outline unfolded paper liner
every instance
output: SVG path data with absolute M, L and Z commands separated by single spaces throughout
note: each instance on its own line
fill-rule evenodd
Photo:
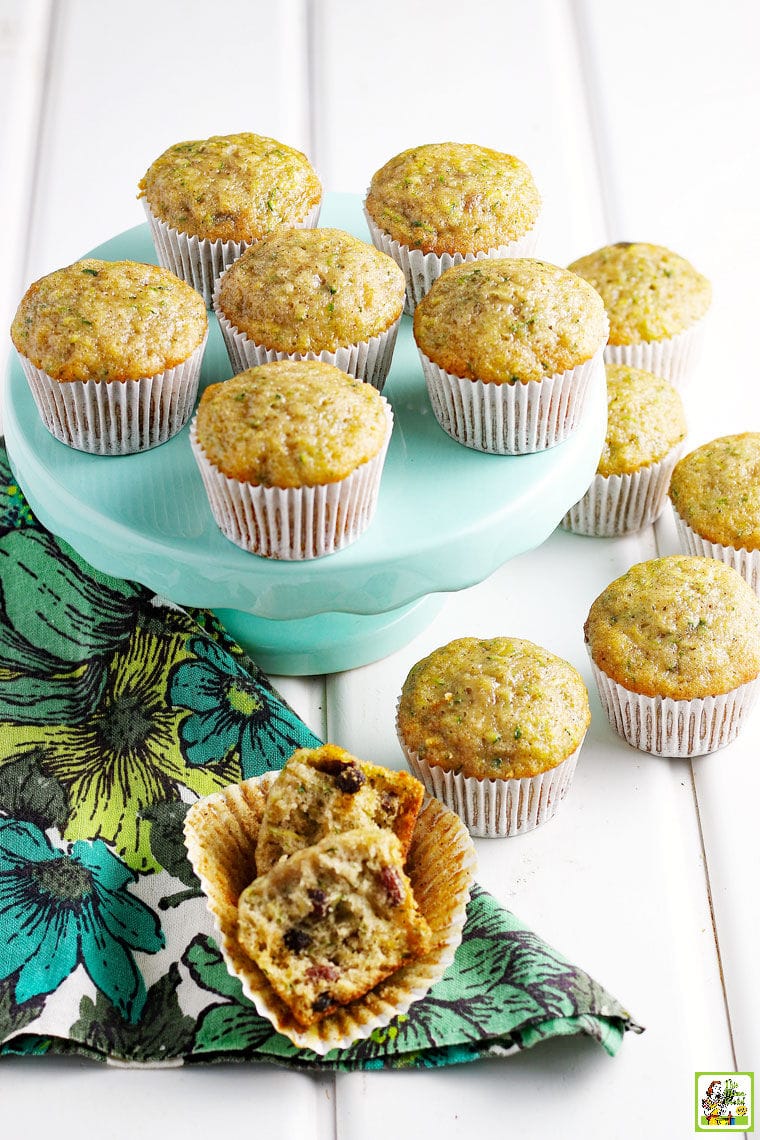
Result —
M 266 797 L 278 774 L 274 772 L 231 786 L 200 801 L 189 810 L 185 824 L 185 840 L 191 864 L 199 878 L 218 934 L 220 949 L 230 972 L 240 979 L 245 993 L 259 1012 L 296 1045 L 322 1055 L 364 1039 L 425 996 L 442 977 L 453 960 L 462 936 L 471 885 L 475 874 L 476 858 L 472 841 L 458 817 L 432 798 L 424 803 L 416 823 L 406 865 L 418 905 L 434 933 L 434 947 L 425 957 L 400 968 L 362 997 L 331 1013 L 306 1030 L 299 1026 L 256 964 L 251 960 L 237 940 L 237 902 L 242 891 L 255 878 L 255 846 Z
M 220 278 L 215 291 L 213 305 L 232 367 L 235 374 L 256 366 L 275 361 L 288 360 L 320 361 L 331 364 L 352 376 L 368 383 L 382 393 L 391 364 L 402 314 L 383 332 L 362 342 L 340 347 L 333 351 L 324 350 L 320 352 L 292 353 L 270 349 L 253 341 L 224 315 L 218 304 Z
M 753 550 L 731 546 L 705 539 L 691 528 L 678 512 L 671 500 L 679 542 L 682 551 L 687 554 L 714 558 L 724 562 L 736 569 L 754 590 L 760 595 L 760 550 Z
M 215 285 L 219 275 L 241 255 L 251 242 L 218 239 L 214 241 L 183 233 L 159 219 L 152 211 L 145 197 L 142 201 L 148 221 L 159 264 L 196 289 L 204 298 L 207 308 L 211 307 Z M 294 228 L 314 228 L 318 223 L 321 207 L 319 203 L 307 213 L 304 219 L 292 223 Z
M 180 431 L 192 414 L 197 394 L 202 360 L 208 334 L 184 362 L 151 377 L 122 381 L 57 381 L 20 354 L 19 359 L 41 418 L 46 427 L 57 440 L 78 450 L 99 455 L 126 455 L 146 451 L 163 443 Z
M 381 396 L 386 414 L 387 430 L 385 441 L 379 452 L 354 470 L 345 478 L 336 482 L 297 488 L 268 487 L 244 483 L 227 476 L 209 461 L 197 439 L 196 418 L 191 424 L 190 441 L 216 523 L 228 539 L 249 552 L 265 557 L 284 560 L 304 560 L 331 554 L 353 543 L 367 530 L 376 510 L 383 468 L 392 431 L 393 417 L 389 403 Z
M 510 242 L 482 251 L 452 254 L 447 252 L 440 254 L 414 249 L 394 239 L 379 227 L 365 208 L 364 212 L 373 245 L 393 258 L 403 271 L 406 283 L 405 313 L 412 314 L 416 306 L 429 290 L 434 282 L 444 271 L 452 266 L 485 258 L 529 257 L 535 252 L 539 231 L 539 218 L 523 236 Z
M 412 772 L 425 786 L 427 790 L 460 817 L 471 834 L 479 837 L 500 838 L 523 834 L 550 820 L 556 813 L 572 782 L 583 740 L 576 750 L 556 766 L 533 777 L 498 779 L 470 777 L 429 763 L 408 747 L 399 733 L 399 740 Z
M 670 338 L 652 341 L 646 341 L 624 345 L 607 345 L 605 352 L 605 364 L 621 364 L 650 372 L 669 381 L 676 387 L 683 385 L 690 377 L 697 363 L 701 351 L 704 332 L 704 317 L 682 332 Z
M 683 444 L 673 447 L 661 460 L 647 465 L 632 473 L 606 475 L 596 474 L 585 494 L 566 514 L 560 522 L 563 528 L 581 535 L 601 537 L 618 536 L 637 531 L 654 522 L 663 511 L 673 469 L 683 450 Z
M 611 725 L 630 745 L 644 752 L 666 757 L 693 757 L 717 751 L 733 741 L 752 710 L 760 693 L 760 678 L 748 682 L 724 694 L 681 700 L 667 697 L 642 695 L 625 688 L 600 669 L 592 659 L 591 663 L 601 701 Z
M 443 370 L 419 350 L 422 366 L 433 411 L 441 427 L 453 438 L 465 446 L 484 452 L 499 454 L 527 454 L 548 449 L 566 440 L 579 425 L 593 379 L 603 368 L 603 350 L 601 346 L 590 359 L 575 368 L 538 380 L 499 383 L 465 379 Z

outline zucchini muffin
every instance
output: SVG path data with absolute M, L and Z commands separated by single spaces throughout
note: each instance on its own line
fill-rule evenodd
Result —
M 534 252 L 541 201 L 530 170 L 519 158 L 478 145 L 447 142 L 414 147 L 392 158 L 373 175 L 365 203 L 365 213 L 374 244 L 393 257 L 403 269 L 407 284 L 407 309 L 410 313 L 442 272 L 453 265 L 486 257 L 525 256 Z
M 667 756 L 692 756 L 714 751 L 733 740 L 757 698 L 760 669 L 760 600 L 735 569 L 715 559 L 675 555 L 636 564 L 604 590 L 592 605 L 583 630 L 603 706 L 613 727 L 632 745 L 644 751 Z
M 404 277 L 392 258 L 340 229 L 321 228 L 308 230 L 289 229 L 275 232 L 247 250 L 222 276 L 213 303 L 235 372 L 276 359 L 321 359 L 382 390 L 390 365 L 404 303 Z
M 609 343 L 606 352 L 606 360 L 611 363 L 623 363 L 652 372 L 678 385 L 687 377 L 695 365 L 700 345 L 704 318 L 711 303 L 711 285 L 685 258 L 661 246 L 639 242 L 619 242 L 600 249 L 573 262 L 569 268 L 588 280 L 601 295 L 610 321 Z
M 159 261 L 199 290 L 210 307 L 216 278 L 247 246 L 282 226 L 316 226 L 323 189 L 305 154 L 276 140 L 248 132 L 176 143 L 153 162 L 139 183 L 139 195 L 143 200 Z
M 680 460 L 672 475 L 669 492 L 682 548 L 687 553 L 719 558 L 731 565 L 760 593 L 760 433 L 749 432 L 719 438 L 705 444 Z
M 327 555 L 356 540 L 368 527 L 376 507 L 381 475 L 392 428 L 392 413 L 386 400 L 372 387 L 323 362 L 283 360 L 259 366 L 205 389 L 191 428 L 191 443 L 217 524 L 228 539 L 247 550 L 268 557 L 295 560 Z
M 44 424 L 57 439 L 75 448 L 97 454 L 126 454 L 151 448 L 171 437 L 185 425 L 194 405 L 208 325 L 205 307 L 195 291 L 162 267 L 129 261 L 112 262 L 89 258 L 58 270 L 34 282 L 23 295 L 11 327 L 11 336 Z
M 279 861 L 331 834 L 371 825 L 391 829 L 401 842 L 402 852 L 406 856 L 424 793 L 422 784 L 405 772 L 397 772 L 359 760 L 343 749 L 331 744 L 326 744 L 316 749 L 300 749 L 290 757 L 268 797 L 256 847 L 256 868 L 258 874 L 263 874 Z
M 333 1012 L 308 1010 L 306 1016 L 320 1015 L 307 1029 L 302 1027 L 240 942 L 239 900 L 256 877 L 254 854 L 267 801 L 283 774 L 270 772 L 216 792 L 190 807 L 183 828 L 189 859 L 199 879 L 218 932 L 218 942 L 226 964 L 260 1014 L 298 1046 L 323 1054 L 368 1037 L 418 1001 L 443 977 L 461 940 L 475 865 L 474 845 L 460 819 L 436 800 L 428 798 L 417 818 L 403 873 L 410 883 L 421 918 L 410 921 L 409 945 L 427 940 L 423 918 L 432 933 L 429 950 L 409 961 L 348 1005 L 337 1005 Z M 294 914 L 294 926 L 313 936 L 312 947 L 321 952 L 332 928 L 343 936 L 343 925 L 377 895 L 379 906 L 392 922 L 404 924 L 405 901 L 393 906 L 397 886 L 406 889 L 398 869 L 397 854 L 403 849 L 399 839 L 391 832 L 365 825 L 358 834 L 369 832 L 373 839 L 367 844 L 347 841 L 357 855 L 359 869 L 372 846 L 377 850 L 378 868 L 388 858 L 379 884 L 373 873 L 374 853 L 367 860 L 370 873 L 354 892 L 351 881 L 344 898 L 336 898 L 333 885 L 346 860 L 319 851 L 345 841 L 333 835 L 279 863 L 265 877 L 271 887 L 274 875 L 283 886 L 281 907 L 290 907 L 300 879 L 307 893 L 300 895 L 301 912 Z M 322 981 L 311 1004 L 329 990 L 339 965 L 331 950 L 315 967 L 310 981 Z M 295 934 L 291 951 L 294 960 L 309 949 Z M 334 949 L 342 964 L 349 964 L 342 944 Z M 328 882 L 305 882 L 310 874 L 326 875 Z M 278 956 L 276 931 L 270 945 L 273 957 Z M 348 954 L 356 947 L 351 936 L 345 949 Z M 264 888 L 265 895 L 277 905 L 269 888 Z M 348 877 L 360 875 L 353 866 Z
M 452 267 L 437 280 L 415 310 L 414 333 L 434 413 L 442 428 L 460 443 L 479 450 L 503 454 L 518 454 L 542 450 L 565 440 L 579 424 L 591 381 L 600 376 L 608 324 L 601 298 L 587 282 L 571 272 L 538 260 L 515 258 L 494 258 Z
M 583 498 L 571 508 L 562 521 L 565 528 L 583 535 L 614 536 L 638 530 L 654 521 L 662 511 L 672 471 L 680 455 L 687 430 L 682 401 L 675 387 L 669 382 L 650 373 L 623 365 L 607 365 L 607 427 L 605 441 L 595 476 Z
M 526 832 L 553 817 L 568 789 L 590 718 L 587 690 L 579 674 L 569 663 L 527 640 L 504 637 L 485 639 L 466 637 L 447 643 L 413 666 L 403 685 L 397 713 L 397 736 L 413 771 L 431 792 L 458 813 L 474 835 L 504 836 Z
M 300 850 L 253 881 L 238 900 L 238 935 L 242 948 L 259 967 L 279 998 L 288 1006 L 299 1025 L 306 1028 L 338 1008 L 360 998 L 389 975 L 408 962 L 424 955 L 432 946 L 431 929 L 417 905 L 409 878 L 405 873 L 402 846 L 392 831 L 367 826 L 327 836 L 315 845 Z

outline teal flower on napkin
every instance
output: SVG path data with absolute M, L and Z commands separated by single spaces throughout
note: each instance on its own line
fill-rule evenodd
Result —
M 32 824 L 3 818 L 0 822 L 0 924 L 8 933 L 0 949 L 0 979 L 15 976 L 15 1000 L 19 1003 L 54 991 L 81 963 L 94 984 L 130 1022 L 138 1020 L 146 998 L 145 983 L 130 951 L 156 952 L 164 946 L 164 938 L 155 914 L 126 888 L 137 876 L 114 856 L 102 841 L 78 841 L 62 850 L 53 846 L 43 831 Z
M 218 764 L 238 752 L 244 780 L 270 769 L 279 768 L 295 748 L 314 746 L 319 742 L 275 695 L 263 693 L 261 685 L 221 647 L 213 642 L 197 639 L 187 646 L 195 658 L 181 662 L 172 673 L 169 691 L 170 700 L 177 706 L 191 710 L 192 714 L 180 726 L 181 746 L 188 765 Z

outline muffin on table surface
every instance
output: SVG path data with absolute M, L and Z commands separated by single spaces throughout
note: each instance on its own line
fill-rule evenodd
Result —
M 662 246 L 641 242 L 620 242 L 604 247 L 573 262 L 569 268 L 589 281 L 602 297 L 610 322 L 610 330 L 606 358 L 609 363 L 623 363 L 649 371 L 679 384 L 687 378 L 694 366 L 699 350 L 704 319 L 711 303 L 711 287 L 709 281 L 684 258 Z
M 131 261 L 107 261 L 89 258 L 53 272 L 33 283 L 23 296 L 11 326 L 11 336 L 44 424 L 57 439 L 78 449 L 99 454 L 128 454 L 155 446 L 178 432 L 192 413 L 208 328 L 205 306 L 195 291 L 164 268 Z
M 592 378 L 601 371 L 608 324 L 601 298 L 586 281 L 569 271 L 547 263 L 527 258 L 495 258 L 451 267 L 434 284 L 415 310 L 414 333 L 433 409 L 442 428 L 457 441 L 475 449 L 503 454 L 517 454 L 543 450 L 567 438 L 580 422 Z
M 687 553 L 719 558 L 736 568 L 755 590 L 760 594 L 760 433 L 747 432 L 718 438 L 699 447 L 679 461 L 673 473 L 669 491 L 682 548 Z
M 392 830 L 398 836 L 404 857 L 408 851 L 424 792 L 422 784 L 406 772 L 397 772 L 360 760 L 332 743 L 316 749 L 300 749 L 290 757 L 269 794 L 256 846 L 256 867 L 259 874 L 265 873 L 281 859 L 317 842 L 328 835 L 372 824 Z
M 301 152 L 274 139 L 248 132 L 175 143 L 154 160 L 139 184 L 139 195 L 143 199 L 159 261 L 197 288 L 210 306 L 216 278 L 247 246 L 282 226 L 313 226 L 317 223 L 323 187 L 307 157 Z
M 323 362 L 283 360 L 262 365 L 205 388 L 191 430 L 191 442 L 217 524 L 229 540 L 254 553 L 274 558 L 303 559 L 330 553 L 357 539 L 369 525 L 375 510 L 382 469 L 392 429 L 392 413 L 386 400 L 372 387 Z
M 542 204 L 529 167 L 517 157 L 474 144 L 446 142 L 418 146 L 397 154 L 373 175 L 365 203 L 365 212 L 373 242 L 399 262 L 407 279 L 407 307 L 411 312 L 443 270 L 462 261 L 491 256 L 525 256 L 535 249 L 536 227 Z
M 579 673 L 567 661 L 526 640 L 506 637 L 487 639 L 464 637 L 444 645 L 413 666 L 402 687 L 397 716 L 398 737 L 412 770 L 430 791 L 459 813 L 473 834 L 493 836 L 523 833 L 554 816 L 570 784 L 581 745 L 590 722 L 587 690 Z
M 757 698 L 760 669 L 760 601 L 738 572 L 722 562 L 709 558 L 675 555 L 638 563 L 609 585 L 593 603 L 583 630 L 602 702 L 612 726 L 631 744 L 641 750 L 667 756 L 693 756 L 716 750 L 733 740 Z
M 249 248 L 222 276 L 213 303 L 235 372 L 276 359 L 322 359 L 382 390 L 390 365 L 404 302 L 404 274 L 389 256 L 341 230 L 329 228 L 279 230 Z
M 565 528 L 580 534 L 602 536 L 619 535 L 638 530 L 654 521 L 662 511 L 673 469 L 680 455 L 687 430 L 683 404 L 678 392 L 670 382 L 647 372 L 624 365 L 609 365 L 605 368 L 607 381 L 607 425 L 605 441 L 594 478 L 584 496 L 567 513 L 561 522 Z

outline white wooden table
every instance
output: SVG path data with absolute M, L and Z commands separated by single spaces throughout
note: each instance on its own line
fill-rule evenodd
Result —
M 613 239 L 657 241 L 687 256 L 714 281 L 714 302 L 702 362 L 685 395 L 691 446 L 725 433 L 760 428 L 760 386 L 755 358 L 760 254 L 760 139 L 760 9 L 755 0 L 724 0 L 720 5 L 674 0 L 386 0 L 373 11 L 356 0 L 131 0 L 0 0 L 0 209 L 5 240 L 0 272 L 0 322 L 6 329 L 24 287 L 34 278 L 71 261 L 107 237 L 144 220 L 134 187 L 151 160 L 174 141 L 245 129 L 272 135 L 308 151 L 328 189 L 363 192 L 372 172 L 391 155 L 415 143 L 447 139 L 474 141 L 518 154 L 532 167 L 546 204 L 538 254 L 560 265 Z M 306 1140 L 371 1140 L 385 1136 L 471 1137 L 477 1129 L 522 1137 L 686 1137 L 693 1133 L 693 1072 L 760 1068 L 760 988 L 754 971 L 760 924 L 757 902 L 760 711 L 730 748 L 692 763 L 652 758 L 628 748 L 610 730 L 593 693 L 593 721 L 571 795 L 553 823 L 520 839 L 477 842 L 481 882 L 554 946 L 612 990 L 648 1028 L 611 1059 L 586 1039 L 563 1039 L 515 1057 L 447 1070 L 312 1077 L 261 1066 L 126 1071 L 74 1061 L 8 1059 L 0 1064 L 2 1134 L 36 1139 L 64 1133 L 186 1140 L 225 1132 Z M 622 540 L 592 540 L 557 531 L 542 547 L 507 564 L 481 585 L 451 596 L 439 616 L 413 643 L 384 661 L 339 675 L 275 681 L 315 731 L 359 754 L 397 768 L 403 764 L 393 729 L 396 695 L 411 663 L 454 636 L 513 634 L 535 640 L 572 661 L 593 687 L 582 641 L 582 623 L 596 593 L 634 561 L 675 550 L 675 532 L 667 516 L 655 528 Z

